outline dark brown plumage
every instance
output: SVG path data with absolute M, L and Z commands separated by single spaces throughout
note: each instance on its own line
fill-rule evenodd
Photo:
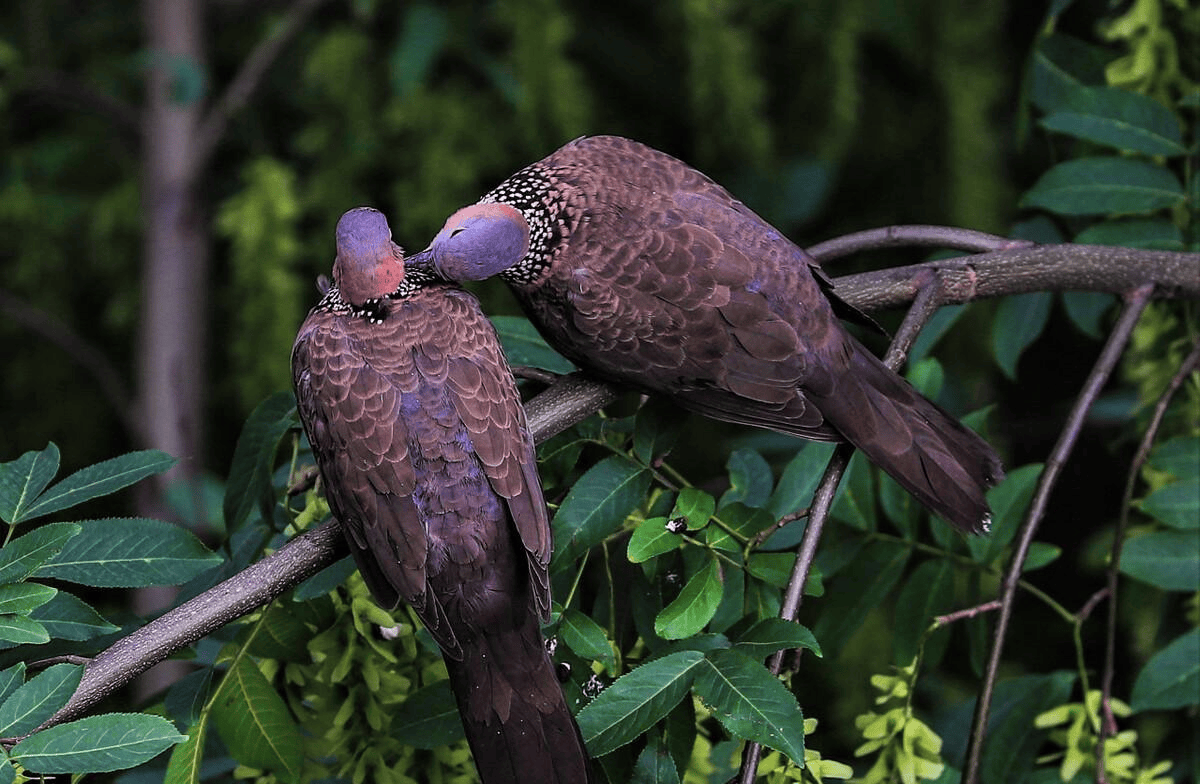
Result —
M 984 493 L 1004 475 L 992 447 L 901 380 L 845 331 L 835 316 L 830 283 L 809 256 L 708 177 L 667 155 L 622 137 L 581 138 L 507 179 L 477 204 L 455 213 L 428 249 L 410 261 L 451 280 L 475 280 L 501 274 L 546 339 L 572 361 L 601 378 L 671 396 L 683 406 L 716 419 L 765 427 L 811 439 L 850 441 L 927 506 L 966 531 L 986 531 L 990 516 Z
M 390 609 L 402 599 L 412 605 L 441 648 L 479 772 L 485 784 L 574 784 L 588 780 L 586 754 L 544 646 L 538 620 L 549 613 L 550 526 L 536 471 L 534 452 L 518 394 L 493 329 L 470 294 L 444 284 L 423 285 L 415 275 L 406 279 L 402 257 L 380 212 L 364 208 L 347 212 L 338 224 L 334 285 L 304 321 L 292 352 L 293 375 L 299 412 L 319 467 L 326 495 L 374 598 Z

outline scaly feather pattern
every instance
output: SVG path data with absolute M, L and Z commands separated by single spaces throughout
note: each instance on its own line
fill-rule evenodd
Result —
M 347 213 L 339 224 L 335 284 L 303 323 L 292 353 L 293 376 L 299 411 L 318 463 L 327 498 L 375 600 L 390 609 L 403 599 L 414 608 L 441 648 L 479 772 L 485 784 L 571 784 L 588 780 L 586 753 L 542 640 L 538 619 L 549 612 L 550 526 L 536 471 L 534 450 L 516 388 L 493 329 L 473 297 L 460 289 L 403 274 L 403 261 L 380 212 L 361 208 Z
M 967 531 L 985 531 L 991 518 L 984 492 L 1004 475 L 998 457 L 989 445 L 895 375 L 844 329 L 836 315 L 853 309 L 833 297 L 829 281 L 810 257 L 711 179 L 676 159 L 628 139 L 599 136 L 579 139 L 507 179 L 475 205 L 455 213 L 427 250 L 410 259 L 412 266 L 451 280 L 473 280 L 497 273 L 507 281 L 534 324 L 555 348 L 596 377 L 671 397 L 689 409 L 720 420 L 759 426 L 816 440 L 849 440 L 930 509 Z M 518 253 L 498 253 L 522 235 L 528 238 Z

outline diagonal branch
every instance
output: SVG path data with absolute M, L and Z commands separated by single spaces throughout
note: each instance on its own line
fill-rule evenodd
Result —
M 1105 746 L 1107 737 L 1114 731 L 1110 706 L 1115 667 L 1115 646 L 1117 634 L 1117 609 L 1120 561 L 1135 486 L 1157 436 L 1170 404 L 1188 376 L 1200 369 L 1200 340 L 1197 340 L 1192 349 L 1168 384 L 1157 403 L 1129 470 L 1109 563 L 1107 594 L 1109 599 L 1104 661 L 1101 679 L 1101 722 L 1096 745 L 1097 760 L 1096 765 L 1098 773 L 1105 770 Z
M 1126 305 L 1069 415 L 1061 435 L 1047 460 L 1030 503 L 1010 565 L 1003 580 L 1000 599 L 1001 604 L 993 636 L 993 641 L 974 715 L 963 779 L 964 784 L 979 784 L 981 761 L 992 698 L 998 676 L 1004 642 L 1012 614 L 1023 565 L 1058 478 L 1082 430 L 1085 418 L 1117 364 L 1143 311 L 1154 293 L 1154 285 L 1144 284 L 1129 294 Z
M 969 265 L 957 259 L 840 278 L 835 281 L 840 297 L 866 311 L 905 302 L 928 286 L 931 269 L 936 276 L 938 303 L 965 302 L 974 296 L 991 296 L 1048 289 L 1112 290 L 1109 276 L 1124 280 L 1137 276 L 1147 297 L 1152 289 L 1159 296 L 1200 296 L 1200 255 L 1061 245 L 986 254 L 969 258 Z M 262 605 L 329 565 L 344 550 L 334 522 L 329 522 L 295 538 L 272 555 L 114 644 L 90 662 L 83 681 L 67 707 L 43 725 L 47 727 L 81 714 L 149 667 L 222 625 Z M 573 373 L 525 404 L 529 426 L 538 443 L 590 415 L 616 396 L 612 387 Z M 908 322 L 921 323 L 930 302 L 914 308 L 898 335 L 908 341 Z M 964 279 L 977 287 L 983 281 L 981 291 L 963 285 Z
M 796 620 L 803 598 L 803 591 L 815 559 L 825 524 L 832 509 L 838 487 L 854 452 L 853 444 L 841 443 L 835 450 L 815 491 L 804 533 L 782 602 L 779 617 L 792 621 Z M 902 366 L 913 343 L 940 305 L 942 287 L 936 271 L 923 269 L 918 276 L 921 280 L 919 291 L 889 348 L 884 361 L 890 369 L 896 370 Z M 738 779 L 741 784 L 753 784 L 763 749 L 758 742 L 749 742 L 745 748 Z M 768 661 L 768 668 L 775 675 L 780 674 L 785 651 L 774 652 Z
M 120 374 L 99 348 L 89 342 L 51 314 L 16 297 L 0 288 L 0 311 L 26 330 L 47 340 L 55 345 L 93 376 L 103 396 L 112 408 L 131 439 L 136 442 L 143 442 L 142 433 L 132 414 L 133 403 Z
M 308 19 L 325 0 L 298 0 L 288 10 L 286 15 L 256 47 L 243 63 L 240 70 L 206 114 L 197 131 L 190 159 L 190 173 L 194 176 L 206 168 L 217 145 L 224 134 L 231 119 L 246 104 L 284 48 L 304 26 Z

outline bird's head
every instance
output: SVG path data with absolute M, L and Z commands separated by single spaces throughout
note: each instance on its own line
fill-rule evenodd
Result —
M 340 219 L 336 228 L 336 257 L 333 269 L 334 281 L 343 299 L 355 306 L 361 306 L 368 301 L 379 299 L 395 291 L 404 279 L 404 264 L 403 251 L 392 240 L 391 230 L 383 213 L 368 207 L 359 207 L 346 212 Z
M 524 258 L 529 248 L 529 225 L 517 209 L 505 204 L 491 203 L 465 207 L 450 217 L 427 250 L 419 254 L 422 260 L 431 264 L 444 279 L 455 281 L 469 281 L 482 280 L 510 269 Z

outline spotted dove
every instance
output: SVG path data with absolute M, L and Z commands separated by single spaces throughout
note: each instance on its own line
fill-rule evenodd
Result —
M 303 322 L 292 353 L 293 377 L 299 412 L 316 458 L 327 499 L 375 601 L 390 610 L 402 599 L 413 607 L 441 649 L 474 758 L 484 784 L 575 784 L 589 780 L 585 750 L 546 650 L 538 623 L 549 611 L 550 528 L 522 406 L 494 330 L 472 296 L 458 288 L 406 274 L 401 250 L 393 243 L 385 216 L 371 208 L 348 211 L 338 222 L 334 285 Z
M 835 298 L 829 281 L 811 257 L 704 174 L 670 156 L 625 138 L 598 136 L 579 139 L 509 177 L 476 204 L 456 211 L 426 250 L 410 259 L 411 265 L 459 282 L 501 276 L 547 341 L 582 368 L 598 377 L 649 392 L 669 395 L 683 407 L 720 420 L 759 426 L 815 440 L 851 442 L 925 505 L 965 531 L 986 532 L 991 517 L 984 492 L 1004 476 L 999 459 L 988 444 L 892 372 L 845 330 L 835 314 L 852 309 Z

